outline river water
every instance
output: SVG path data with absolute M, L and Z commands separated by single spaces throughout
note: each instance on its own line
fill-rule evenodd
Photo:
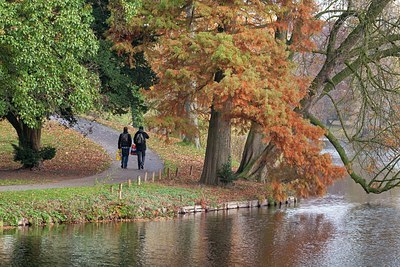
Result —
M 367 195 L 354 182 L 347 178 L 338 182 L 330 188 L 329 193 L 323 198 L 304 200 L 294 206 L 278 208 L 272 207 L 232 210 L 221 212 L 200 213 L 182 216 L 173 220 L 125 223 L 111 223 L 72 225 L 63 225 L 41 228 L 12 229 L 0 231 L 0 266 L 280 266 L 400 266 L 400 195 L 398 190 L 379 195 Z
M 64 225 L 50 227 L 4 230 L 0 235 L 0 266 L 400 266 L 400 217 L 399 196 L 396 191 L 378 196 L 366 195 L 350 179 L 335 184 L 325 198 L 303 201 L 296 206 L 278 208 L 272 207 L 233 210 L 182 216 L 173 220 L 147 222 Z

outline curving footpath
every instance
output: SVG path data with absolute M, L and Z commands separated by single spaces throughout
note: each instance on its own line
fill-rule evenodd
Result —
M 101 124 L 83 119 L 78 119 L 77 124 L 72 128 L 84 134 L 94 142 L 102 146 L 110 156 L 112 160 L 112 163 L 109 169 L 101 173 L 87 177 L 66 180 L 42 184 L 15 185 L 7 186 L 0 186 L 0 191 L 15 191 L 37 189 L 62 188 L 67 187 L 93 186 L 98 183 L 105 183 L 109 184 L 125 182 L 129 179 L 135 180 L 139 176 L 143 177 L 147 171 L 151 177 L 152 172 L 158 173 L 158 171 L 164 167 L 162 160 L 150 149 L 146 149 L 146 156 L 145 169 L 141 170 L 137 170 L 137 160 L 136 156 L 129 156 L 128 169 L 122 169 L 120 166 L 120 162 L 115 160 L 115 151 L 116 153 L 118 139 L 120 132 Z

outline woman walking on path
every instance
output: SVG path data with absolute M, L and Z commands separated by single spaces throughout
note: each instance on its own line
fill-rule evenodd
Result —
M 134 138 L 134 142 L 136 146 L 137 155 L 138 163 L 138 169 L 144 169 L 144 165 L 146 152 L 146 139 L 149 139 L 149 135 L 145 132 L 144 131 L 143 126 L 140 126 L 138 131 L 135 134 Z
M 131 136 L 128 132 L 128 127 L 124 127 L 123 129 L 123 133 L 120 134 L 118 141 L 118 149 L 121 149 L 122 154 L 121 161 L 121 168 L 126 169 L 127 167 L 130 149 L 132 144 L 132 140 Z

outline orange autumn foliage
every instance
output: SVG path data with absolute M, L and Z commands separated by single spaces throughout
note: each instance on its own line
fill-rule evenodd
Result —
M 125 52 L 144 50 L 160 81 L 146 95 L 156 109 L 158 118 L 185 117 L 185 104 L 195 102 L 199 113 L 207 114 L 211 105 L 220 110 L 226 102 L 230 101 L 232 106 L 227 118 L 234 118 L 237 127 L 249 127 L 244 121 L 256 122 L 262 126 L 269 142 L 273 142 L 282 153 L 285 161 L 297 171 L 298 179 L 291 181 L 290 186 L 302 196 L 322 194 L 328 185 L 342 174 L 341 170 L 334 166 L 327 155 L 320 155 L 321 148 L 318 142 L 324 132 L 302 118 L 294 109 L 299 106 L 300 100 L 306 95 L 309 84 L 309 77 L 297 77 L 294 72 L 294 65 L 289 58 L 290 51 L 308 51 L 315 47 L 309 38 L 320 29 L 322 23 L 311 18 L 315 3 L 309 0 L 303 1 L 218 1 L 204 0 L 200 1 L 157 1 L 149 3 L 145 1 L 138 9 L 136 15 L 123 26 L 111 23 L 110 36 L 120 47 L 131 46 Z M 282 31 L 291 32 L 292 40 L 290 44 L 276 38 L 277 34 Z M 132 36 L 145 40 L 136 47 L 132 46 Z M 217 83 L 214 76 L 219 71 L 223 71 L 223 79 Z M 125 14 L 113 13 L 114 22 L 121 21 L 118 17 Z M 146 42 L 148 35 L 155 36 L 154 42 Z M 184 124 L 185 120 L 174 120 Z M 276 192 L 280 190 L 276 184 Z

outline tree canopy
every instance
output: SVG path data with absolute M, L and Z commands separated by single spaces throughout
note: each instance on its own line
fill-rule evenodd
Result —
M 67 110 L 74 112 L 80 112 L 90 109 L 97 95 L 98 83 L 98 77 L 88 70 L 87 60 L 97 54 L 98 44 L 90 26 L 92 21 L 91 6 L 80 0 L 61 0 L 51 1 L 39 0 L 37 1 L 0 1 L 0 10 L 0 114 L 3 118 L 7 116 L 12 117 L 22 122 L 31 128 L 39 128 L 46 117 L 56 112 Z

